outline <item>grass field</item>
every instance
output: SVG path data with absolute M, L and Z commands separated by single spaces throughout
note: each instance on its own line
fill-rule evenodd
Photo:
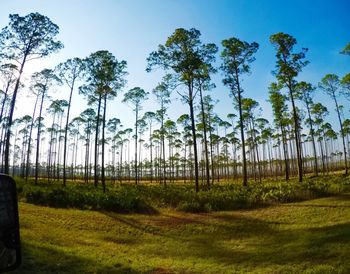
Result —
M 57 209 L 24 203 L 20 203 L 21 234 L 24 259 L 22 266 L 15 273 L 235 273 L 350 273 L 350 194 L 295 203 L 284 204 L 251 210 L 226 211 L 197 214 L 185 213 L 169 209 L 161 209 L 159 214 L 150 215 L 134 214 L 122 214 L 72 209 Z

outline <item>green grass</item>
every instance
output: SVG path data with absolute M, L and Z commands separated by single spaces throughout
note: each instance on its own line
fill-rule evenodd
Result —
M 225 211 L 197 214 L 180 212 L 173 209 L 161 208 L 159 214 L 148 215 L 138 214 L 120 214 L 107 211 L 98 211 L 52 208 L 24 203 L 20 203 L 20 216 L 24 261 L 22 266 L 16 273 L 174 273 L 329 273 L 350 273 L 350 194 L 335 196 L 294 203 L 288 203 L 250 210 Z

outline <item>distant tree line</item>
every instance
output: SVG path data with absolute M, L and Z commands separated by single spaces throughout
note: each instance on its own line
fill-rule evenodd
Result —
M 125 60 L 118 60 L 110 51 L 100 50 L 83 59 L 77 58 L 69 59 L 53 68 L 33 73 L 29 82 L 24 81 L 22 76 L 28 62 L 54 54 L 64 47 L 58 39 L 59 27 L 48 18 L 38 13 L 32 13 L 22 17 L 16 14 L 9 15 L 9 24 L 0 31 L 0 77 L 2 84 L 0 88 L 0 142 L 1 172 L 27 178 L 34 178 L 36 182 L 41 178 L 54 181 L 80 180 L 86 183 L 93 182 L 96 187 L 100 184 L 106 191 L 106 181 L 132 181 L 137 184 L 143 181 L 157 182 L 164 185 L 176 181 L 193 181 L 197 192 L 201 187 L 208 188 L 217 181 L 236 179 L 247 185 L 249 179 L 260 182 L 263 178 L 284 176 L 287 181 L 292 176 L 298 176 L 300 183 L 307 172 L 316 175 L 342 169 L 348 175 L 350 126 L 349 111 L 341 102 L 350 99 L 350 73 L 340 77 L 335 74 L 326 74 L 317 84 L 300 80 L 303 68 L 308 65 L 307 48 L 298 48 L 296 39 L 288 34 L 280 32 L 269 36 L 276 53 L 275 57 L 274 82 L 269 85 L 269 101 L 272 108 L 273 122 L 264 118 L 258 102 L 252 98 L 247 97 L 243 77 L 249 75 L 259 46 L 256 42 L 249 43 L 234 37 L 223 40 L 221 44 L 219 67 L 217 61 L 219 47 L 212 43 L 202 43 L 200 30 L 177 28 L 147 59 L 147 73 L 158 68 L 165 72 L 152 91 L 145 91 L 141 86 L 125 91 L 127 64 Z M 215 112 L 216 101 L 208 92 L 216 88 L 211 77 L 219 71 L 223 76 L 222 80 L 234 105 L 226 117 L 219 117 Z M 107 119 L 109 101 L 120 95 L 123 102 L 131 106 L 135 115 L 133 128 L 125 128 L 117 117 Z M 18 94 L 29 95 L 35 100 L 31 115 L 14 119 Z M 183 103 L 188 106 L 188 111 L 173 121 L 168 114 L 172 94 L 177 94 Z M 338 124 L 334 125 L 327 120 L 329 111 L 316 97 L 321 92 L 327 95 L 334 105 Z M 70 112 L 78 92 L 86 99 L 88 107 L 77 117 L 71 117 Z M 69 98 L 51 99 L 52 88 L 62 84 L 69 92 Z M 153 112 L 141 108 L 144 102 L 153 94 L 159 109 Z M 350 43 L 339 53 L 350 57 Z

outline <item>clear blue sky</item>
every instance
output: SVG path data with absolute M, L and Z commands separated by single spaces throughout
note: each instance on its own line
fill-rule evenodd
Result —
M 0 4 L 0 27 L 4 27 L 8 22 L 8 14 L 15 13 L 25 15 L 31 12 L 38 12 L 47 16 L 60 27 L 60 38 L 65 47 L 61 52 L 41 61 L 28 65 L 26 74 L 46 66 L 51 67 L 72 57 L 84 57 L 97 50 L 106 49 L 128 62 L 128 85 L 126 89 L 139 86 L 148 91 L 152 90 L 160 79 L 160 73 L 145 73 L 146 59 L 150 52 L 156 50 L 158 44 L 165 42 L 167 37 L 178 27 L 200 29 L 204 42 L 213 42 L 219 45 L 222 40 L 233 36 L 249 42 L 256 41 L 261 45 L 252 68 L 252 74 L 246 78 L 243 85 L 247 96 L 259 101 L 264 110 L 263 115 L 269 118 L 271 112 L 267 98 L 267 87 L 274 79 L 271 73 L 275 65 L 274 50 L 269 41 L 269 35 L 281 31 L 293 35 L 298 41 L 298 46 L 310 48 L 307 57 L 310 63 L 299 78 L 316 84 L 327 73 L 335 73 L 341 76 L 350 71 L 350 58 L 338 53 L 350 40 L 350 1 L 344 0 L 274 1 L 248 0 L 104 0 L 68 0 L 52 1 L 38 0 L 34 1 L 2 0 Z M 221 74 L 214 77 L 217 88 L 211 92 L 215 98 L 220 100 L 217 110 L 225 118 L 227 113 L 233 112 L 232 102 L 228 95 L 228 90 L 221 85 Z M 109 104 L 109 115 L 119 117 L 125 125 L 132 127 L 130 107 L 120 104 L 120 99 Z M 174 119 L 188 109 L 176 100 L 169 109 L 170 115 Z M 84 108 L 84 101 L 75 94 L 73 115 L 78 115 Z M 145 109 L 155 110 L 158 106 L 151 100 L 145 105 Z M 333 107 L 324 96 L 316 96 L 324 103 L 333 111 Z M 66 91 L 59 90 L 54 97 L 67 97 Z M 29 114 L 31 110 L 26 103 L 24 108 L 20 107 L 19 114 L 25 109 Z M 23 90 L 21 94 L 25 95 L 27 91 Z

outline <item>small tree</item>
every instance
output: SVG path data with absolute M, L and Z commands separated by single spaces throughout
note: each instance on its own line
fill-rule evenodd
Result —
M 31 146 L 32 138 L 32 134 L 34 126 L 35 120 L 35 116 L 37 108 L 38 103 L 40 98 L 40 91 L 37 90 L 36 85 L 36 74 L 35 72 L 32 76 L 32 83 L 30 87 L 31 92 L 34 94 L 36 99 L 35 100 L 33 111 L 32 118 L 30 126 L 28 139 L 27 150 L 27 158 L 26 165 L 25 178 L 27 182 L 29 176 L 30 162 L 31 151 L 32 147 Z
M 156 120 L 156 113 L 149 111 L 144 114 L 143 119 L 148 122 L 149 130 L 149 138 L 150 146 L 149 144 L 150 154 L 150 176 L 151 184 L 153 181 L 153 142 L 152 131 L 153 121 Z
M 309 135 L 310 134 L 312 142 L 314 155 L 314 168 L 316 176 L 318 175 L 318 167 L 317 154 L 314 129 L 313 120 L 311 116 L 311 109 L 313 104 L 312 95 L 314 93 L 315 89 L 310 83 L 303 82 L 299 82 L 296 87 L 298 94 L 299 97 L 303 102 L 306 108 L 308 117 L 307 122 L 308 125 L 310 129 Z
M 242 106 L 243 93 L 243 89 L 241 85 L 242 80 L 241 77 L 245 74 L 250 73 L 250 65 L 255 59 L 253 56 L 258 49 L 259 45 L 254 42 L 249 44 L 236 38 L 230 38 L 221 42 L 224 48 L 221 54 L 222 59 L 223 63 L 222 62 L 221 68 L 224 73 L 223 83 L 230 88 L 230 94 L 234 99 L 234 104 L 238 107 L 239 113 L 239 124 L 240 128 L 242 149 L 243 169 L 243 185 L 247 186 L 248 177 L 247 176 L 246 150 L 245 145 L 244 126 Z
M 65 108 L 68 107 L 68 102 L 65 100 L 61 100 L 57 99 L 53 101 L 52 101 L 48 109 L 47 109 L 49 114 L 50 112 L 53 116 L 52 124 L 51 128 L 48 128 L 48 131 L 50 131 L 49 148 L 48 159 L 47 168 L 48 176 L 48 180 L 49 182 L 51 175 L 52 177 L 51 166 L 52 168 L 53 159 L 52 154 L 57 155 L 57 179 L 60 179 L 59 178 L 60 150 L 58 148 L 58 153 L 52 152 L 54 140 L 56 140 L 56 144 L 59 143 L 59 148 L 60 148 L 60 136 L 62 120 Z M 56 124 L 56 117 L 58 122 Z M 54 135 L 55 133 L 56 137 L 54 139 Z M 54 168 L 55 170 L 55 165 Z
M 315 135 L 319 138 L 318 139 L 321 155 L 323 173 L 325 173 L 326 168 L 325 155 L 322 143 L 321 142 L 322 138 L 323 140 L 325 139 L 322 132 L 325 122 L 325 118 L 328 114 L 328 112 L 327 108 L 320 103 L 315 103 L 317 104 L 313 104 L 311 109 L 311 113 L 314 118 L 314 123 L 316 127 Z M 329 155 L 326 155 L 326 160 L 328 156 Z M 327 165 L 327 171 L 328 169 L 328 163 Z
M 208 141 L 207 134 L 208 128 L 205 109 L 203 97 L 203 91 L 214 87 L 214 85 L 210 83 L 210 74 L 216 72 L 216 69 L 211 65 L 215 61 L 214 54 L 218 51 L 217 46 L 213 44 L 209 44 L 206 48 L 210 48 L 209 53 L 205 59 L 202 66 L 197 71 L 196 87 L 199 93 L 200 99 L 200 116 L 202 127 L 203 136 L 204 144 L 205 162 L 206 172 L 206 183 L 208 188 L 210 188 L 210 177 L 209 156 Z
M 286 115 L 288 112 L 288 108 L 286 104 L 286 97 L 280 93 L 280 87 L 275 83 L 271 83 L 269 90 L 269 100 L 271 104 L 274 118 L 274 122 L 277 128 L 281 132 L 283 151 L 284 156 L 285 172 L 285 178 L 287 182 L 289 180 L 290 170 L 288 153 L 287 136 L 288 116 Z
M 63 185 L 66 186 L 66 169 L 67 151 L 68 127 L 70 115 L 70 112 L 72 97 L 76 81 L 82 76 L 85 66 L 82 60 L 78 58 L 69 59 L 64 63 L 59 64 L 56 68 L 58 75 L 63 82 L 70 88 L 70 92 L 67 111 L 65 128 L 64 131 L 64 142 L 63 163 Z
M 336 107 L 335 111 L 336 110 L 339 123 L 341 131 L 340 131 L 342 139 L 344 156 L 345 164 L 345 174 L 349 174 L 348 173 L 347 152 L 345 140 L 345 136 L 341 115 L 341 107 L 338 102 L 338 98 L 340 95 L 340 81 L 338 76 L 334 74 L 328 74 L 324 76 L 319 84 L 319 87 L 329 96 L 330 96 L 334 103 Z
M 112 167 L 111 172 L 112 170 L 113 181 L 115 181 L 116 176 L 115 167 L 116 149 L 117 145 L 116 143 L 119 137 L 119 126 L 121 126 L 121 122 L 120 119 L 116 118 L 111 118 L 113 119 L 109 119 L 107 123 L 107 128 L 111 135 L 110 136 L 112 142 L 111 146 L 112 152 Z
M 293 50 L 297 42 L 295 38 L 288 34 L 280 32 L 270 36 L 270 41 L 274 46 L 276 50 L 276 68 L 274 73 L 281 88 L 286 88 L 288 91 L 288 96 L 292 105 L 292 109 L 294 126 L 294 133 L 296 150 L 297 154 L 298 172 L 299 182 L 302 182 L 303 176 L 303 168 L 302 159 L 301 142 L 300 133 L 301 129 L 300 120 L 296 106 L 297 92 L 297 83 L 296 78 L 301 71 L 303 67 L 307 65 L 309 62 L 304 60 L 307 49 L 303 48 L 300 52 L 294 53 Z
M 90 162 L 90 150 L 91 136 L 93 132 L 95 121 L 96 123 L 96 113 L 94 109 L 90 108 L 88 108 L 81 113 L 79 117 L 80 117 L 84 124 L 85 142 L 86 150 L 85 148 L 85 152 L 84 163 L 85 161 L 84 168 L 84 180 L 87 184 L 88 183 L 90 176 L 91 171 Z
M 162 179 L 165 186 L 166 184 L 166 170 L 165 147 L 165 136 L 164 123 L 166 115 L 166 112 L 171 101 L 170 98 L 172 89 L 173 90 L 174 89 L 172 81 L 171 75 L 168 74 L 163 77 L 163 81 L 156 86 L 153 90 L 152 93 L 156 96 L 156 100 L 157 100 L 160 106 L 160 109 L 156 111 L 156 117 L 157 119 L 160 123 L 160 132 L 159 130 L 160 135 L 162 150 L 162 156 L 163 174 Z
M 133 110 L 135 113 L 135 163 L 134 161 L 135 169 L 135 184 L 139 183 L 138 182 L 138 167 L 137 162 L 138 164 L 137 158 L 137 154 L 138 134 L 138 130 L 139 112 L 142 108 L 142 103 L 146 100 L 149 93 L 145 91 L 141 88 L 140 87 L 136 87 L 132 89 L 130 89 L 126 94 L 125 92 L 123 102 L 132 104 L 133 106 Z
M 39 160 L 40 138 L 42 127 L 42 123 L 43 117 L 42 112 L 45 99 L 47 96 L 48 91 L 51 86 L 55 84 L 60 82 L 56 75 L 54 74 L 52 70 L 48 69 L 45 69 L 40 72 L 36 73 L 34 73 L 32 78 L 35 83 L 33 87 L 41 97 L 40 102 L 37 130 L 36 156 L 35 173 L 35 182 L 36 184 L 38 180 L 39 168 Z

